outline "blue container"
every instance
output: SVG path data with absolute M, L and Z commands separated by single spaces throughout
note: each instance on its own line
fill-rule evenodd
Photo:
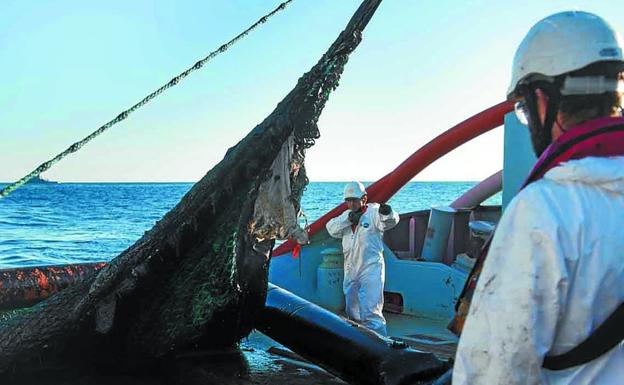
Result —
M 341 250 L 334 248 L 329 248 L 321 251 L 323 258 L 317 270 L 317 292 L 318 304 L 327 309 L 335 312 L 339 312 L 343 310 L 345 306 L 345 301 L 343 291 L 344 269 L 344 258 Z

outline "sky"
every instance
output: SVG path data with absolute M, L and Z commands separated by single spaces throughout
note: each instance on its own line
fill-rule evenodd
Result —
M 69 0 L 46 1 L 24 0 L 1 0 L 0 11 L 0 181 L 14 181 L 107 122 L 275 8 L 280 0 L 207 0 L 188 1 L 109 0 L 105 2 Z M 311 181 L 377 180 L 434 137 L 467 118 L 503 100 L 509 82 L 512 57 L 520 41 L 532 25 L 549 14 L 568 9 L 586 10 L 603 16 L 620 31 L 624 30 L 624 1 L 510 1 L 384 0 L 364 33 L 364 40 L 351 56 L 337 90 L 333 92 L 319 121 L 321 137 L 307 153 L 306 166 Z M 66 182 L 139 182 L 196 181 L 223 158 L 225 152 L 265 118 L 294 86 L 298 78 L 315 64 L 344 27 L 361 1 L 357 0 L 294 0 L 290 6 L 190 77 L 49 170 L 43 177 Z M 501 127 L 470 142 L 431 165 L 414 179 L 424 181 L 481 180 L 502 168 L 503 133 Z

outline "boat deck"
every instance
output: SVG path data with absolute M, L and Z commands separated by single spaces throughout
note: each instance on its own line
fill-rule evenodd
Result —
M 390 338 L 404 342 L 414 349 L 434 354 L 444 361 L 454 357 L 457 346 L 458 338 L 446 328 L 447 322 L 443 320 L 435 320 L 415 317 L 407 315 L 391 313 L 385 313 L 388 331 Z M 298 368 L 297 375 L 293 376 L 292 380 L 306 381 L 303 374 L 307 373 L 309 383 L 320 384 L 336 384 L 344 382 L 317 366 L 311 363 L 269 337 L 259 332 L 254 332 L 241 343 L 241 347 L 255 350 L 255 356 L 260 358 L 264 355 L 271 356 L 273 365 L 283 366 L 282 370 L 288 370 L 288 368 Z M 285 375 L 281 373 L 276 375 Z
M 419 350 L 434 353 L 442 359 L 448 359 L 454 356 L 457 346 L 458 338 L 446 328 L 447 322 L 443 320 L 434 320 L 393 313 L 384 313 L 387 323 L 387 328 L 389 336 L 393 338 L 404 342 L 413 348 Z

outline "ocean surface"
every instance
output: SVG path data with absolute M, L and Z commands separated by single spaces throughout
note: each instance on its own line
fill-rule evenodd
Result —
M 192 183 L 62 183 L 56 184 L 27 185 L 6 198 L 0 200 L 0 269 L 26 266 L 109 261 L 135 242 L 167 212 L 177 204 L 182 196 L 191 188 Z M 410 182 L 388 202 L 399 212 L 407 212 L 448 204 L 477 183 L 475 182 Z M 302 207 L 310 224 L 342 201 L 343 182 L 313 182 L 308 185 L 302 200 Z M 502 197 L 498 194 L 488 200 L 485 204 L 500 204 Z

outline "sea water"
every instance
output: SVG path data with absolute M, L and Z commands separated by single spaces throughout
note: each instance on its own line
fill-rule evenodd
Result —
M 134 243 L 168 211 L 176 205 L 184 194 L 192 187 L 192 183 L 63 183 L 53 184 L 27 185 L 0 201 L 0 269 L 27 266 L 108 261 Z M 399 212 L 407 212 L 448 204 L 477 183 L 474 182 L 410 182 L 388 202 Z M 310 224 L 342 201 L 343 182 L 313 182 L 308 185 L 302 200 L 302 208 Z M 499 194 L 487 200 L 486 204 L 500 204 L 501 199 Z

